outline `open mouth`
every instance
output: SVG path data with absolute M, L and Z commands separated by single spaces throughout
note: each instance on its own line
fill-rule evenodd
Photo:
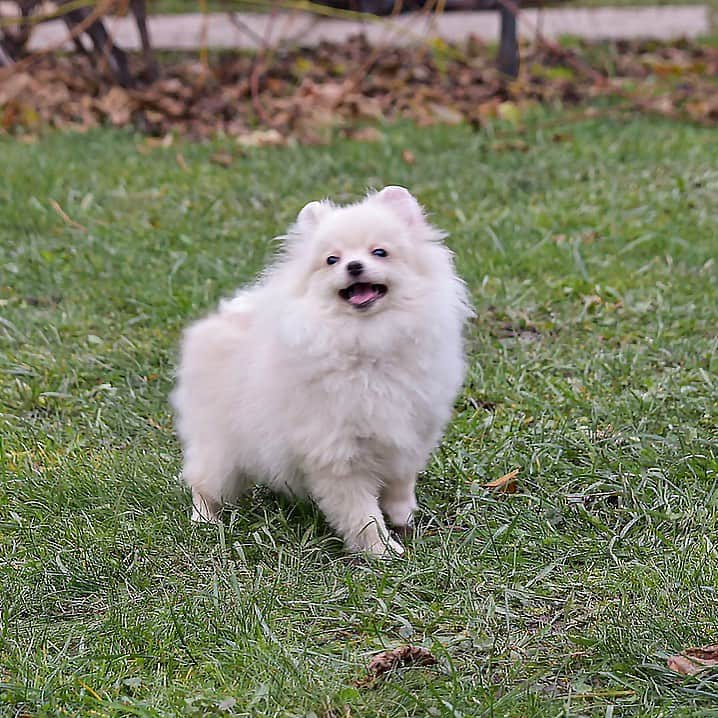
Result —
M 363 282 L 357 282 L 343 289 L 339 290 L 339 295 L 357 309 L 366 309 L 386 294 L 388 290 L 386 285 L 382 284 L 374 284 Z

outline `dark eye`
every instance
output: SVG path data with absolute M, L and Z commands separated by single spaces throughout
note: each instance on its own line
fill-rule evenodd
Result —
M 339 261 L 339 257 L 332 255 L 328 257 L 327 257 L 326 261 L 328 265 L 332 265 L 338 262 Z
M 387 257 L 388 255 L 387 251 L 382 248 L 377 248 L 371 251 L 372 254 L 379 257 Z

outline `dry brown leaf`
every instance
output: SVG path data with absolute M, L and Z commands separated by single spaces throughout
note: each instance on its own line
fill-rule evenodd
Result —
M 486 488 L 494 489 L 501 492 L 508 493 L 515 493 L 517 490 L 517 483 L 515 479 L 518 475 L 521 469 L 517 468 L 504 475 L 485 484 Z
M 286 140 L 277 129 L 267 129 L 265 130 L 256 130 L 246 135 L 237 137 L 237 143 L 244 147 L 259 147 L 281 145 L 286 143 Z
M 97 101 L 97 106 L 100 110 L 109 120 L 114 126 L 123 126 L 129 123 L 134 108 L 134 104 L 128 92 L 120 87 L 112 87 L 109 92 Z
M 335 109 L 322 106 L 314 106 L 308 105 L 306 106 L 297 108 L 299 112 L 304 114 L 304 118 L 298 123 L 318 130 L 334 128 L 342 123 L 342 117 Z
M 369 687 L 381 676 L 397 668 L 408 666 L 429 666 L 437 664 L 437 660 L 430 651 L 422 647 L 406 645 L 397 648 L 379 653 L 371 659 L 367 667 L 367 676 L 355 683 L 359 687 Z
M 306 96 L 317 103 L 324 106 L 333 107 L 341 101 L 346 92 L 346 85 L 342 82 L 327 82 L 320 84 L 315 83 L 311 81 L 307 81 L 304 85 Z
M 454 125 L 462 123 L 465 119 L 463 114 L 455 108 L 436 103 L 429 103 L 428 107 L 434 119 L 438 122 L 444 124 Z
M 160 96 L 155 98 L 148 98 L 150 106 L 155 106 L 166 115 L 171 118 L 179 118 L 185 116 L 188 108 L 186 102 L 182 99 L 178 99 L 171 96 Z
M 0 84 L 0 107 L 20 97 L 28 92 L 32 92 L 33 85 L 35 84 L 33 78 L 29 73 L 15 72 L 4 78 Z
M 374 127 L 363 127 L 349 133 L 349 137 L 357 141 L 366 142 L 374 142 L 381 141 L 384 137 L 383 133 Z
M 382 102 L 378 99 L 361 95 L 352 95 L 351 102 L 355 109 L 356 115 L 360 118 L 381 121 L 385 116 L 384 108 Z M 347 98 L 348 102 L 351 99 Z
M 506 140 L 492 143 L 491 149 L 496 152 L 502 152 L 506 151 L 515 152 L 527 152 L 531 147 L 524 141 L 520 139 L 515 140 Z
M 174 140 L 174 136 L 171 134 L 167 134 L 161 137 L 147 137 L 144 141 L 147 146 L 153 148 L 167 148 L 173 145 Z
M 673 671 L 683 675 L 695 675 L 704 671 L 712 667 L 718 666 L 718 644 L 686 649 L 680 653 L 669 657 L 667 661 L 668 668 Z
M 153 124 L 160 124 L 164 119 L 164 114 L 156 110 L 146 109 L 144 112 L 147 121 Z
M 408 165 L 413 165 L 416 160 L 415 155 L 410 150 L 406 149 L 402 151 L 402 158 L 404 162 Z
M 225 167 L 231 166 L 234 161 L 234 156 L 227 152 L 216 152 L 210 156 L 210 162 Z

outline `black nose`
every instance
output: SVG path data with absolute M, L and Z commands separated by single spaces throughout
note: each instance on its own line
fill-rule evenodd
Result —
M 358 261 L 350 261 L 346 266 L 348 273 L 353 276 L 359 276 L 363 271 L 363 264 Z

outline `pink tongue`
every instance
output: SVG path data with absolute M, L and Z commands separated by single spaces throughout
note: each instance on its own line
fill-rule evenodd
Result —
M 362 304 L 375 298 L 378 294 L 372 287 L 370 284 L 362 284 L 354 287 L 353 293 L 349 299 L 350 303 L 357 305 Z

